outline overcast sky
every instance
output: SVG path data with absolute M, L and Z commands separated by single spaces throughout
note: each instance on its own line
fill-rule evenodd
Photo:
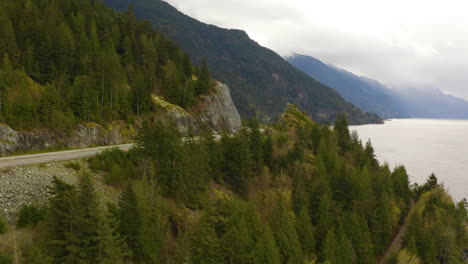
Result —
M 327 63 L 336 65 L 360 75 L 364 75 L 378 80 L 394 88 L 421 87 L 438 88 L 448 93 L 468 99 L 468 1 L 464 0 L 391 0 L 385 1 L 375 0 L 194 0 L 165 0 L 181 11 L 206 23 L 217 25 L 221 27 L 241 29 L 245 30 L 252 39 L 284 56 L 298 53 L 313 56 Z

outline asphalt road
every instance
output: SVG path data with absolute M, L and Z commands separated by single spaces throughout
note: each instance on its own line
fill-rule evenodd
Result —
M 78 159 L 94 156 L 103 151 L 107 149 L 114 148 L 116 147 L 122 150 L 126 151 L 130 149 L 134 144 L 122 144 L 120 145 L 116 145 L 99 147 L 91 148 L 70 150 L 64 151 L 52 152 L 36 154 L 6 157 L 0 158 L 0 168 L 4 168 L 21 166 L 44 163 L 62 161 Z

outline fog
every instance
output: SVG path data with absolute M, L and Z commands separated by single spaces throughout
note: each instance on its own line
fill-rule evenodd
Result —
M 358 0 L 354 1 L 337 0 L 323 1 L 297 0 L 166 0 L 171 4 L 183 12 L 204 22 L 228 28 L 244 29 L 252 39 L 284 56 L 298 53 L 313 56 L 327 63 L 335 65 L 361 75 L 376 79 L 390 87 L 398 89 L 413 88 L 421 88 L 440 89 L 447 93 L 468 99 L 468 39 L 468 17 L 465 12 L 468 8 L 468 1 L 424 1 L 420 0 L 408 1 L 401 0 L 387 1 Z

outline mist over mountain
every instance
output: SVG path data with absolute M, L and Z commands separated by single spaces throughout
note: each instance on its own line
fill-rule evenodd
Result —
M 401 111 L 411 117 L 424 118 L 453 119 L 468 119 L 468 102 L 465 100 L 445 93 L 439 89 L 415 88 L 410 89 L 400 89 L 396 91 L 400 105 Z
M 334 90 L 298 70 L 273 51 L 263 47 L 251 39 L 244 31 L 223 29 L 215 26 L 202 23 L 182 13 L 167 3 L 159 0 L 143 0 L 139 1 L 121 0 L 104 0 L 106 4 L 120 11 L 126 10 L 131 2 L 133 10 L 138 18 L 150 21 L 155 28 L 164 32 L 173 40 L 197 62 L 206 57 L 214 78 L 228 84 L 231 88 L 233 99 L 243 117 L 249 117 L 256 116 L 265 121 L 277 118 L 284 110 L 289 102 L 295 104 L 311 115 L 314 120 L 321 122 L 327 122 L 335 119 L 336 115 L 341 112 L 346 113 L 352 123 L 358 123 L 381 122 L 381 118 L 374 114 L 363 112 L 357 107 L 346 101 Z
M 287 58 L 288 62 L 317 80 L 333 88 L 340 93 L 343 98 L 359 107 L 365 111 L 374 112 L 385 118 L 402 118 L 406 117 L 425 118 L 468 119 L 468 102 L 460 98 L 444 93 L 440 89 L 420 88 L 392 89 L 387 87 L 376 80 L 362 76 L 356 75 L 350 72 L 335 66 L 327 64 L 313 57 L 297 54 Z
M 374 80 L 359 76 L 340 68 L 326 64 L 315 58 L 308 56 L 297 54 L 287 58 L 288 62 L 317 80 L 338 91 L 343 98 L 364 110 L 369 112 L 373 112 L 385 118 L 394 117 L 401 117 L 405 116 L 400 111 L 398 103 L 395 100 L 395 94 L 383 85 Z

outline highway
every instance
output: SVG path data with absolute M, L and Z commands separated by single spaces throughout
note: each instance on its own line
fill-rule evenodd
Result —
M 116 147 L 122 150 L 126 151 L 130 149 L 134 144 L 123 144 L 119 145 L 115 145 L 98 147 L 91 148 L 68 150 L 64 151 L 50 152 L 37 154 L 14 156 L 0 158 L 0 169 L 5 168 L 37 164 L 53 162 L 64 161 L 84 158 L 94 156 L 103 151 L 107 149 L 114 148 Z

